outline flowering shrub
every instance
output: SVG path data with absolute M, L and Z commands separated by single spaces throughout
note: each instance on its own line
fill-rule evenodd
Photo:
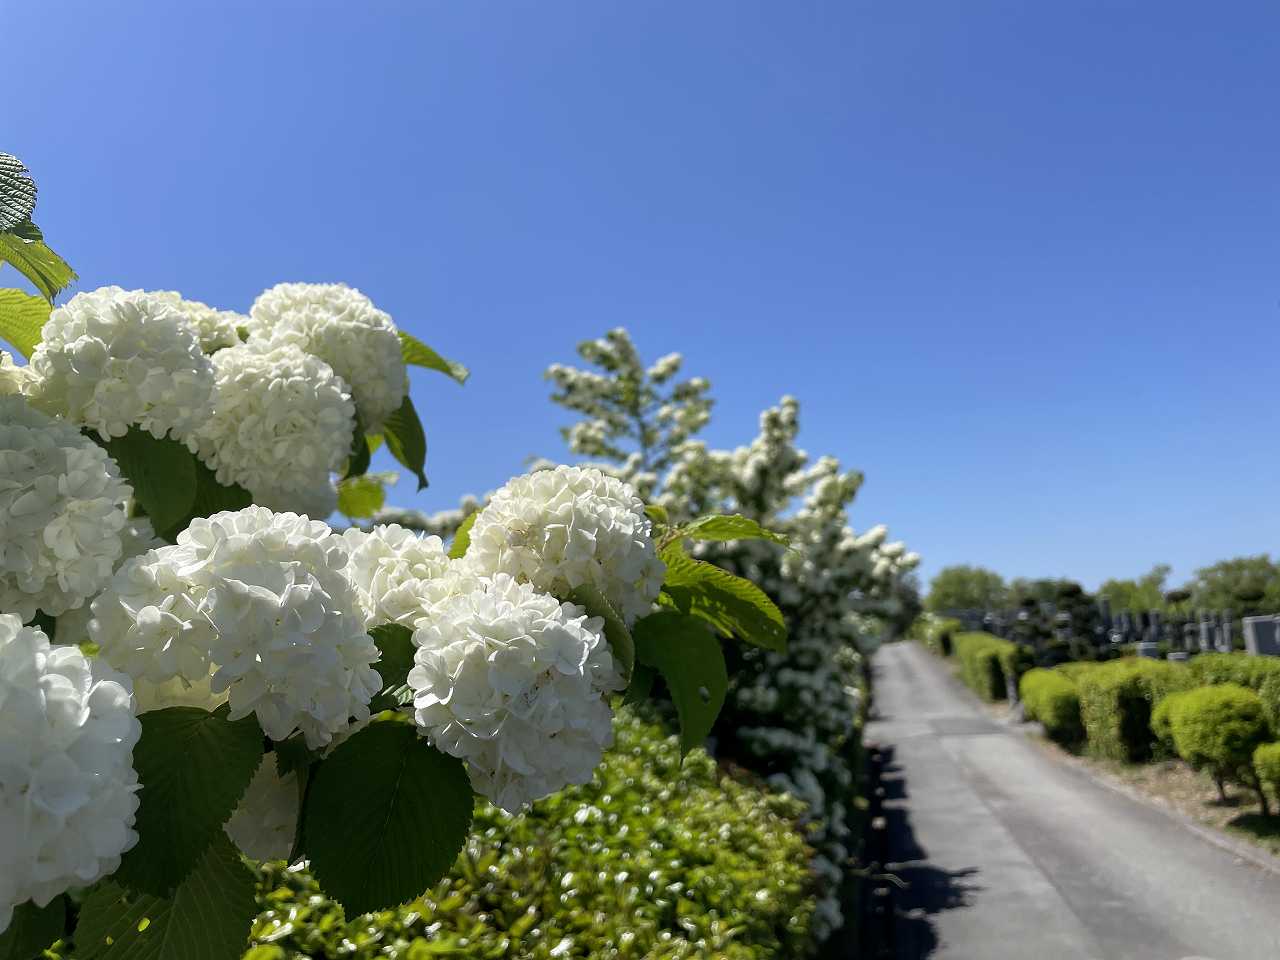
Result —
M 323 519 L 364 476 L 380 443 L 424 484 L 425 436 L 407 390 L 407 364 L 422 365 L 464 382 L 467 372 L 402 331 L 362 293 L 341 285 L 282 284 L 259 296 L 247 318 L 163 293 L 104 288 L 52 305 L 74 274 L 44 243 L 28 217 L 0 234 L 0 253 L 32 279 L 42 296 L 0 290 L 0 335 L 31 360 L 19 375 L 3 364 L 0 443 L 0 956 L 31 956 L 65 934 L 69 914 L 80 960 L 132 960 L 144 957 L 234 958 L 245 948 L 255 883 L 240 854 L 306 859 L 321 888 L 353 915 L 405 903 L 439 882 L 467 840 L 476 792 L 510 812 L 590 778 L 613 739 L 614 693 L 640 700 L 656 673 L 664 676 L 680 710 L 685 751 L 703 742 L 728 686 L 717 597 L 737 597 L 734 632 L 745 642 L 784 646 L 780 613 L 761 590 L 721 569 L 658 551 L 680 539 L 774 538 L 760 525 L 710 515 L 674 531 L 653 520 L 631 486 L 591 469 L 564 467 L 511 481 L 445 551 L 439 539 L 389 527 L 337 534 Z M 681 610 L 654 611 L 660 590 L 680 591 Z M 27 175 L 2 155 L 4 190 Z M 71 912 L 64 892 L 90 885 Z

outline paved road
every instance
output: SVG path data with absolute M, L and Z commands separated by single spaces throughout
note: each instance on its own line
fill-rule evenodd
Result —
M 1161 812 L 1118 794 L 1051 756 L 1019 732 L 990 719 L 967 690 L 951 677 L 946 665 L 915 643 L 885 645 L 875 656 L 875 715 L 866 735 L 892 751 L 885 773 L 892 868 L 911 888 L 898 895 L 897 955 L 905 960 L 929 957 L 947 960 L 1264 960 L 1280 957 L 1280 878 L 1207 842 Z

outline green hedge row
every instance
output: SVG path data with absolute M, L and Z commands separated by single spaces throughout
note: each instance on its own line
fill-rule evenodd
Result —
M 956 634 L 953 638 L 953 647 L 961 669 L 961 676 L 965 683 L 981 697 L 990 701 L 1006 699 L 1008 692 L 1006 678 L 1010 678 L 1016 686 L 1018 680 L 1031 666 L 1031 652 L 1019 644 L 984 633 L 971 632 Z
M 1165 695 L 1197 685 L 1186 665 L 1147 659 L 1125 659 L 1093 665 L 1076 673 L 1082 722 L 1090 753 L 1103 758 L 1127 762 L 1136 762 L 1148 759 L 1154 754 L 1154 740 L 1151 728 L 1152 710 Z
M 920 624 L 918 633 L 920 638 L 931 651 L 941 656 L 950 657 L 954 653 L 953 645 L 955 636 L 962 632 L 964 628 L 960 621 L 952 618 L 947 618 L 930 616 L 921 618 L 918 622 Z
M 799 802 L 722 773 L 704 751 L 695 751 L 681 763 L 677 740 L 624 711 L 616 722 L 616 742 L 589 785 L 567 789 L 514 817 L 485 804 L 476 810 L 476 828 L 451 874 L 434 890 L 397 910 L 347 919 L 306 873 L 264 865 L 259 892 L 260 910 L 247 960 L 302 960 L 306 958 L 421 960 L 438 957 L 620 960 L 626 958 L 765 960 L 808 956 L 813 947 L 809 929 L 814 903 L 809 851 L 798 828 Z
M 1261 698 L 1253 691 L 1234 682 L 1200 687 L 1167 696 L 1158 706 L 1152 720 L 1153 731 L 1161 737 L 1166 724 L 1178 755 L 1195 769 L 1208 772 L 1217 784 L 1220 795 L 1225 798 L 1224 784 L 1230 782 L 1241 784 L 1255 791 L 1264 814 L 1269 812 L 1261 774 L 1256 764 L 1260 750 L 1262 766 L 1267 766 L 1271 751 L 1263 750 L 1271 738 L 1271 727 L 1265 715 Z
M 1024 706 L 1026 719 L 1039 721 L 1049 737 L 1059 742 L 1070 745 L 1079 743 L 1084 736 L 1077 685 L 1066 673 L 1051 669 L 1035 668 L 1024 674 L 1020 680 L 1019 694 Z

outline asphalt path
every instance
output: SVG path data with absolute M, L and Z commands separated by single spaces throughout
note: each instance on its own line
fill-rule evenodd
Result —
M 916 643 L 886 644 L 875 656 L 875 708 L 866 735 L 889 753 L 884 774 L 891 868 L 909 887 L 896 895 L 894 931 L 897 957 L 950 960 L 1258 960 L 1280 957 L 1280 876 L 1211 843 L 1169 814 L 1106 787 L 1010 726 L 994 720 L 949 671 L 948 665 Z

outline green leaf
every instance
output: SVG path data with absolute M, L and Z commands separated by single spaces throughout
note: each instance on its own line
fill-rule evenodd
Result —
M 445 374 L 460 384 L 464 384 L 469 376 L 469 370 L 463 364 L 447 360 L 411 335 L 402 330 L 399 334 L 402 345 L 402 355 L 405 363 L 431 369 Z
M 631 680 L 625 692 L 623 704 L 636 704 L 646 701 L 650 698 L 656 677 L 656 669 L 642 664 L 637 664 L 632 673 Z
M 0 263 L 7 262 L 27 278 L 51 304 L 60 291 L 66 288 L 77 276 L 70 266 L 44 243 L 42 234 L 29 218 L 7 232 L 0 233 Z
M 394 709 L 411 699 L 407 686 L 407 675 L 414 665 L 416 649 L 412 641 L 413 632 L 407 627 L 400 624 L 382 624 L 369 631 L 381 655 L 376 667 L 382 681 L 382 690 L 370 701 L 370 710 L 375 713 L 387 709 Z
M 273 748 L 277 772 L 280 777 L 303 770 L 319 759 L 320 754 L 307 746 L 304 735 L 299 733 L 283 741 L 275 742 Z
M 659 504 L 647 504 L 644 508 L 646 515 L 655 523 L 665 525 L 669 523 L 669 516 L 667 510 Z
M 35 208 L 37 193 L 36 185 L 27 168 L 18 158 L 6 153 L 0 153 L 0 231 L 8 231 L 31 217 Z
M 589 616 L 604 618 L 605 634 L 610 646 L 611 652 L 622 668 L 624 680 L 630 678 L 635 662 L 635 649 L 631 634 L 621 617 L 614 609 L 602 592 L 592 584 L 583 584 L 572 590 L 569 596 L 570 601 L 585 608 Z
M 195 498 L 190 512 L 175 528 L 170 528 L 174 536 L 188 525 L 191 519 L 198 517 L 208 517 L 219 512 L 240 510 L 252 504 L 252 496 L 248 491 L 238 485 L 226 485 L 218 483 L 215 473 L 200 461 L 195 460 Z
M 50 303 L 41 297 L 27 294 L 20 290 L 12 288 L 0 289 L 0 337 L 9 343 L 26 358 L 30 358 L 41 338 L 43 325 L 48 319 L 51 309 Z
M 14 910 L 11 922 L 5 931 L 0 934 L 0 960 L 28 960 L 42 955 L 44 950 L 64 936 L 66 920 L 65 897 L 59 896 L 42 909 L 29 902 L 17 906 Z
M 401 904 L 422 894 L 436 883 L 454 863 L 469 829 L 475 799 L 462 761 L 440 752 L 419 736 L 415 727 L 405 723 L 375 722 L 346 740 L 313 770 L 302 824 L 313 873 L 326 893 L 343 904 L 348 917 Z
M 355 426 L 352 437 L 352 443 L 344 478 L 356 477 L 364 474 L 369 468 L 373 450 L 367 437 L 362 419 L 357 411 L 355 419 Z
M 236 849 L 220 830 L 192 871 L 169 898 L 130 893 L 111 880 L 94 887 L 83 904 L 75 937 L 78 960 L 235 960 L 247 947 L 252 921 L 257 912 L 254 875 L 244 866 Z
M 675 531 L 679 536 L 706 541 L 725 541 L 761 539 L 784 546 L 789 546 L 790 542 L 788 538 L 764 527 L 756 521 L 740 515 L 707 515 L 697 519 Z
M 225 704 L 212 713 L 194 707 L 171 707 L 141 715 L 142 736 L 134 751 L 134 765 L 142 786 L 136 822 L 139 842 L 124 858 L 115 879 L 132 890 L 165 897 L 189 874 L 229 818 L 263 759 L 263 734 L 254 715 L 235 721 L 227 720 L 229 708 Z
M 401 407 L 387 418 L 383 427 L 383 433 L 388 449 L 396 460 L 413 473 L 418 478 L 418 491 L 428 486 L 424 470 L 427 451 L 426 440 L 422 425 L 410 397 L 407 393 Z
M 121 472 L 133 488 L 135 498 L 158 531 L 167 531 L 190 515 L 197 496 L 197 459 L 183 444 L 169 438 L 159 439 L 134 425 L 125 436 L 107 440 L 103 446 L 120 467 Z
M 659 612 L 638 620 L 634 628 L 637 660 L 643 665 L 654 668 L 662 674 L 676 707 L 680 722 L 682 755 L 704 743 L 723 705 L 728 685 L 727 669 L 720 643 L 701 620 L 679 613 Z
M 661 550 L 661 557 L 668 567 L 662 590 L 666 602 L 682 612 L 701 618 L 712 625 L 725 636 L 735 636 L 747 643 L 782 653 L 786 649 L 787 635 L 785 620 L 775 604 L 759 587 L 712 564 L 690 558 L 676 542 Z
M 456 531 L 451 545 L 448 554 L 451 559 L 460 559 L 465 556 L 470 544 L 470 532 L 480 512 L 478 509 L 465 517 Z
M 338 482 L 338 510 L 349 518 L 362 519 L 372 518 L 386 503 L 386 486 L 396 480 L 397 474 L 376 473 L 348 477 Z

